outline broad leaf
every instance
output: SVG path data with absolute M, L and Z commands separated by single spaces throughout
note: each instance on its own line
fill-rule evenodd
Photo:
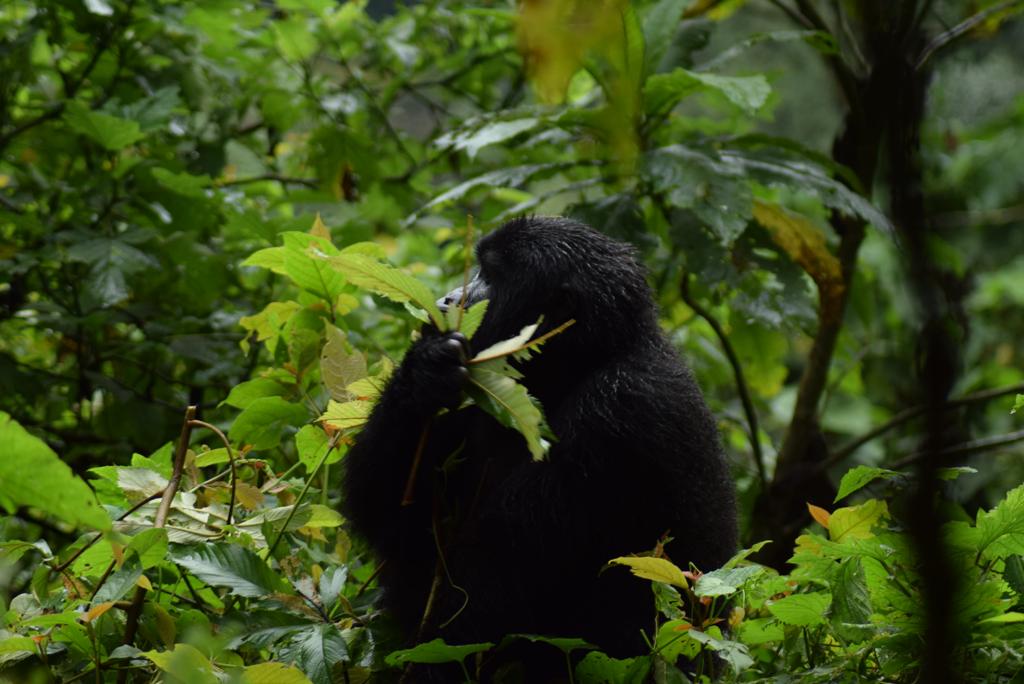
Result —
M 85 525 L 101 530 L 111 529 L 111 520 L 100 506 L 93 491 L 41 440 L 28 432 L 7 414 L 0 410 L 0 440 L 4 453 L 0 460 L 0 499 L 21 506 L 31 506 L 72 525 Z
M 685 589 L 689 584 L 685 576 L 680 568 L 664 558 L 650 557 L 617 557 L 608 562 L 613 565 L 622 565 L 628 567 L 634 575 L 641 578 L 670 584 Z
M 287 588 L 280 576 L 252 551 L 239 545 L 222 543 L 176 548 L 171 554 L 172 560 L 209 585 L 228 588 L 232 595 L 250 597 L 263 597 L 278 593 L 286 592 Z
M 471 366 L 469 382 L 465 391 L 476 403 L 482 409 L 507 427 L 513 428 L 522 434 L 534 461 L 539 461 L 545 458 L 548 446 L 542 435 L 546 430 L 542 413 L 528 393 L 525 387 L 517 383 L 508 374 L 478 366 Z
M 831 595 L 823 592 L 792 595 L 767 603 L 768 610 L 777 618 L 786 624 L 807 627 L 821 624 L 825 622 L 826 612 L 831 602 Z
M 395 651 L 388 655 L 384 661 L 389 665 L 396 667 L 408 663 L 437 664 L 464 661 L 468 656 L 488 650 L 494 646 L 491 642 L 460 645 L 448 645 L 441 639 L 435 639 L 431 641 L 420 644 L 413 648 Z
M 399 303 L 412 302 L 427 312 L 434 324 L 441 330 L 446 330 L 446 324 L 443 316 L 435 303 L 435 297 L 423 283 L 408 274 L 389 265 L 363 255 L 344 252 L 329 259 L 330 263 L 338 270 L 344 274 L 351 283 Z

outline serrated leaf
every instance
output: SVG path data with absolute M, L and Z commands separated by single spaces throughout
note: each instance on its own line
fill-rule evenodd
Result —
M 482 300 L 469 307 L 463 314 L 461 324 L 459 331 L 467 337 L 470 341 L 479 328 L 487 311 L 489 300 Z
M 612 565 L 622 565 L 628 567 L 635 576 L 649 580 L 667 583 L 684 589 L 689 586 L 687 579 L 680 568 L 664 558 L 648 557 L 617 557 L 608 562 Z
M 325 411 L 318 420 L 336 429 L 343 430 L 357 428 L 365 424 L 373 410 L 374 402 L 358 400 L 344 402 L 330 400 Z
M 505 426 L 517 430 L 523 437 L 534 461 L 539 461 L 545 458 L 548 445 L 542 437 L 542 432 L 545 428 L 542 414 L 524 387 L 507 375 L 481 366 L 471 366 L 469 382 L 465 392 L 473 398 L 478 406 Z
M 840 483 L 839 490 L 833 502 L 837 502 L 862 488 L 877 479 L 892 479 L 902 476 L 899 472 L 882 468 L 863 466 L 856 466 L 847 472 L 843 477 Z
M 978 536 L 977 543 L 979 551 L 987 558 L 1004 558 L 1011 555 L 1024 555 L 1024 484 L 1010 491 L 1002 501 L 989 511 L 978 511 L 976 526 Z
M 513 337 L 496 343 L 480 351 L 470 360 L 470 364 L 481 363 L 507 356 L 516 352 L 526 346 L 533 336 L 540 324 L 540 320 L 536 323 L 525 326 L 521 329 L 520 333 Z
M 262 597 L 287 591 L 287 587 L 277 573 L 251 550 L 234 544 L 209 544 L 200 546 L 182 547 L 171 552 L 171 559 L 209 585 L 228 588 L 231 594 L 248 597 Z
M 343 274 L 351 283 L 399 303 L 412 302 L 427 312 L 434 324 L 443 332 L 446 328 L 446 322 L 435 302 L 435 298 L 427 286 L 408 274 L 389 265 L 358 254 L 342 253 L 329 259 L 330 263 Z
M 392 667 L 397 667 L 407 663 L 436 664 L 456 662 L 461 662 L 471 655 L 489 650 L 495 645 L 491 642 L 460 645 L 450 645 L 438 638 L 411 648 L 392 652 L 385 658 L 385 662 Z
M 84 105 L 75 101 L 71 101 L 65 106 L 64 119 L 72 129 L 92 139 L 108 150 L 116 152 L 144 138 L 145 134 L 141 132 L 138 122 L 121 118 L 100 112 L 90 110 Z
M 3 455 L 0 459 L 0 499 L 16 505 L 31 506 L 72 525 L 85 525 L 100 530 L 108 530 L 111 526 L 110 518 L 99 504 L 94 493 L 46 443 L 28 432 L 5 412 L 0 411 L 0 442 L 3 446 Z
M 831 603 L 831 595 L 823 592 L 793 595 L 766 603 L 769 612 L 785 624 L 808 627 L 825 623 L 826 613 Z
M 731 569 L 720 569 L 705 573 L 700 576 L 694 587 L 694 593 L 698 596 L 728 596 L 740 590 L 746 582 L 767 571 L 764 567 L 756 565 L 750 565 Z
M 341 680 L 335 677 L 336 671 L 340 670 L 349 659 L 348 647 L 339 629 L 333 624 L 318 624 L 294 634 L 287 647 L 281 650 L 282 659 L 291 660 L 302 664 L 304 672 L 314 684 L 332 684 Z

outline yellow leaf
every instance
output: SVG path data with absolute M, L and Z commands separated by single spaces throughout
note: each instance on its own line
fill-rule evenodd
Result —
M 94 606 L 79 618 L 84 622 L 91 622 L 105 613 L 114 606 L 114 602 L 104 602 Z
M 173 648 L 176 642 L 176 624 L 173 618 L 164 607 L 157 603 L 153 602 L 148 605 L 154 611 L 156 630 L 163 644 L 167 648 Z
M 329 229 L 322 220 L 320 214 L 317 213 L 312 227 L 309 234 L 326 239 L 329 243 L 331 240 L 331 234 Z
M 260 489 L 246 482 L 240 481 L 236 483 L 236 502 L 242 506 L 249 510 L 256 510 L 263 502 L 263 494 Z
M 144 589 L 148 591 L 152 591 L 153 587 L 149 579 L 145 575 L 141 575 L 136 582 L 136 586 Z
M 753 211 L 754 219 L 769 231 L 775 243 L 809 274 L 818 286 L 822 309 L 821 316 L 826 320 L 839 316 L 844 288 L 841 265 L 827 247 L 824 234 L 808 218 L 789 212 L 780 206 L 755 201 Z
M 889 515 L 886 502 L 877 500 L 869 500 L 857 506 L 841 508 L 833 512 L 828 524 L 829 536 L 833 541 L 840 542 L 850 538 L 861 539 L 869 538 L 874 535 L 871 530 L 876 523 Z
M 670 584 L 682 588 L 687 588 L 688 584 L 682 570 L 666 559 L 651 557 L 619 557 L 611 560 L 609 564 L 623 565 L 629 567 L 634 575 L 641 578 Z
M 821 525 L 827 529 L 829 525 L 830 513 L 826 510 L 820 507 L 808 503 L 807 506 L 812 517 Z
M 360 427 L 365 424 L 373 407 L 373 402 L 357 400 L 341 403 L 330 399 L 327 409 L 318 420 L 329 426 L 342 430 Z

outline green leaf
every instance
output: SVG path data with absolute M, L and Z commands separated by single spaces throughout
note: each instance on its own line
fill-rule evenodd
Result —
M 461 325 L 459 331 L 467 337 L 470 341 L 479 328 L 486 313 L 488 305 L 488 300 L 482 300 L 472 305 L 463 313 Z
M 545 459 L 548 444 L 542 437 L 542 431 L 546 430 L 541 412 L 528 393 L 525 387 L 517 383 L 507 374 L 479 366 L 471 366 L 469 382 L 465 391 L 477 404 L 483 410 L 499 421 L 503 425 L 517 430 L 524 437 L 534 462 Z
M 873 527 L 883 518 L 887 518 L 889 514 L 887 504 L 883 501 L 871 499 L 857 506 L 841 508 L 833 511 L 829 518 L 828 523 L 829 536 L 832 541 L 841 542 L 851 539 L 863 539 L 871 536 Z
M 311 680 L 300 670 L 294 665 L 288 665 L 277 662 L 265 662 L 255 665 L 249 666 L 244 669 L 242 679 L 244 684 L 311 684 Z
M 281 651 L 281 659 L 300 663 L 304 672 L 314 684 L 333 684 L 342 680 L 341 670 L 350 659 L 347 645 L 339 629 L 333 624 L 318 624 L 294 634 L 288 646 Z
M 284 270 L 288 277 L 300 287 L 320 297 L 331 305 L 341 293 L 345 283 L 345 277 L 324 258 L 336 255 L 337 251 L 327 240 L 306 233 L 288 232 L 283 235 L 285 251 L 283 260 Z
M 90 138 L 110 151 L 118 151 L 144 138 L 145 134 L 141 132 L 138 122 L 95 111 L 91 111 L 84 105 L 75 101 L 67 102 L 64 114 L 64 120 L 73 130 Z
M 323 429 L 314 425 L 307 425 L 302 427 L 296 435 L 295 441 L 299 459 L 305 468 L 307 473 L 312 473 L 323 457 L 325 451 L 329 446 L 329 440 Z M 340 460 L 342 453 L 339 449 L 335 449 L 333 453 L 323 462 L 330 465 Z
M 270 247 L 259 250 L 252 254 L 242 262 L 241 266 L 252 266 L 264 268 L 280 275 L 286 275 L 284 262 L 286 249 L 283 247 Z
M 442 331 L 446 329 L 446 322 L 435 302 L 436 298 L 424 284 L 410 275 L 391 266 L 362 255 L 344 253 L 330 258 L 330 263 L 345 275 L 348 280 L 358 286 L 399 303 L 412 302 L 427 312 L 434 324 Z
M 552 172 L 566 167 L 571 164 L 564 162 L 526 165 L 505 168 L 483 174 L 462 183 L 436 197 L 423 206 L 410 217 L 410 221 L 424 211 L 445 203 L 460 199 L 473 189 L 482 186 L 505 187 L 518 187 L 533 177 L 548 172 Z
M 654 74 L 668 50 L 675 36 L 683 17 L 683 12 L 692 4 L 692 0 L 661 0 L 649 8 L 643 20 L 643 30 L 646 49 L 646 74 Z
M 291 61 L 301 61 L 307 59 L 315 53 L 318 45 L 316 34 L 312 31 L 305 18 L 299 14 L 287 20 L 273 22 L 271 26 L 274 34 L 275 44 L 282 57 Z
M 156 168 L 151 171 L 154 178 L 164 187 L 182 196 L 192 198 L 205 198 L 206 190 L 212 182 L 208 175 L 195 176 L 186 172 L 175 172 L 162 168 Z
M 782 641 L 785 637 L 784 627 L 775 619 L 761 618 L 750 620 L 743 620 L 737 632 L 738 640 L 750 646 Z
M 407 663 L 436 664 L 455 662 L 463 662 L 468 656 L 489 650 L 495 645 L 489 642 L 461 645 L 448 645 L 441 639 L 435 639 L 429 642 L 423 643 L 409 649 L 394 651 L 385 658 L 385 662 L 392 667 L 398 667 Z
M 710 627 L 706 633 L 698 630 L 689 630 L 688 636 L 713 650 L 735 673 L 739 673 L 753 665 L 754 661 L 750 656 L 746 646 L 735 641 L 724 639 L 717 627 Z
M 645 105 L 647 113 L 656 114 L 668 110 L 685 97 L 695 92 L 710 90 L 718 92 L 730 102 L 749 114 L 754 114 L 766 103 L 771 92 L 771 88 L 763 75 L 744 77 L 721 76 L 715 74 L 696 72 L 677 67 L 672 72 L 654 75 L 648 78 L 644 88 Z
M 168 536 L 166 530 L 155 528 L 143 531 L 133 537 L 128 546 L 128 550 L 135 552 L 143 569 L 147 569 L 153 567 L 161 562 L 166 558 L 168 550 Z
M 450 147 L 456 150 L 465 150 L 469 158 L 473 159 L 483 147 L 503 142 L 537 126 L 542 120 L 538 118 L 531 117 L 519 119 L 489 122 L 466 131 L 452 131 L 444 134 L 435 140 L 434 144 L 439 147 L 446 148 Z
M 1011 555 L 1024 555 L 1024 484 L 1007 493 L 1006 497 L 990 511 L 978 511 L 976 525 L 978 537 L 977 548 L 987 559 L 1004 558 Z
M 305 423 L 309 417 L 307 409 L 302 405 L 289 402 L 278 396 L 271 396 L 253 400 L 236 418 L 231 427 L 229 433 L 233 441 L 250 445 L 256 450 L 269 449 L 278 446 L 285 429 Z
M 357 400 L 341 403 L 330 399 L 326 410 L 318 420 L 336 429 L 344 430 L 361 427 L 367 422 L 375 403 L 370 401 Z
M 628 567 L 634 575 L 641 578 L 670 584 L 685 589 L 689 584 L 681 569 L 666 559 L 653 557 L 618 557 L 609 561 L 609 565 L 622 565 Z
M 698 596 L 728 596 L 742 589 L 747 581 L 767 571 L 762 566 L 751 565 L 729 569 L 719 569 L 701 575 L 694 587 L 694 594 Z
M 768 610 L 777 618 L 786 624 L 806 627 L 824 624 L 826 617 L 826 612 L 831 602 L 831 595 L 823 592 L 800 594 L 792 595 L 766 603 Z
M 239 384 L 233 387 L 228 396 L 222 403 L 241 409 L 247 408 L 256 400 L 267 397 L 282 397 L 288 394 L 291 389 L 271 378 L 257 378 Z
M 262 597 L 289 591 L 284 582 L 255 552 L 237 545 L 224 543 L 179 547 L 171 552 L 171 559 L 209 585 L 228 588 L 232 595 L 250 597 Z
M 875 631 L 871 624 L 872 606 L 861 558 L 848 558 L 841 563 L 839 570 L 831 584 L 832 596 L 831 613 L 830 617 L 836 633 L 844 640 L 855 643 L 869 639 Z
M 901 477 L 901 473 L 892 470 L 861 465 L 854 467 L 843 476 L 839 486 L 839 490 L 833 502 L 837 502 L 862 488 L 876 479 L 892 479 Z
M 100 506 L 93 491 L 40 439 L 32 435 L 6 413 L 0 411 L 0 442 L 3 446 L 3 456 L 0 460 L 0 498 L 18 506 L 30 506 L 73 525 L 85 525 L 100 530 L 111 529 L 111 519 Z
M 100 587 L 91 601 L 96 604 L 119 600 L 135 587 L 143 572 L 143 567 L 137 558 L 131 558 L 125 562 L 121 568 L 111 573 Z
M 575 680 L 581 684 L 632 684 L 646 681 L 651 668 L 651 658 L 646 656 L 624 659 L 612 658 L 601 652 L 595 651 L 587 654 L 575 668 Z
M 159 652 L 155 651 L 148 651 L 141 654 L 150 660 L 161 670 L 166 674 L 164 681 L 173 684 L 217 684 L 218 680 L 214 673 L 213 665 L 207 657 L 193 645 L 177 643 L 172 651 Z
M 1013 406 L 1011 409 L 1011 414 L 1015 414 L 1019 410 L 1024 410 L 1024 394 L 1016 394 L 1015 401 Z

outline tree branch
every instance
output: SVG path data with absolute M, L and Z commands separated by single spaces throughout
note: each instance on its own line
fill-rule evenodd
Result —
M 915 68 L 919 71 L 935 53 L 943 49 L 995 14 L 1017 7 L 1024 7 L 1024 0 L 1004 0 L 1004 1 L 988 7 L 976 13 L 950 29 L 932 39 L 925 47 L 916 61 Z

